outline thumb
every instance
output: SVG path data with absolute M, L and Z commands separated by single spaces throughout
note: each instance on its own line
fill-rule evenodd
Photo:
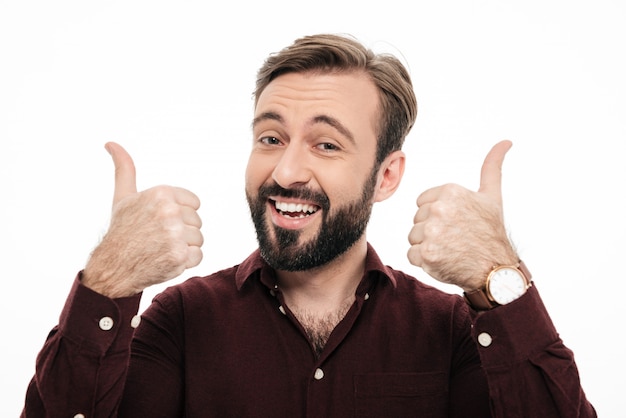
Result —
M 502 167 L 504 159 L 506 154 L 512 146 L 512 141 L 504 140 L 493 146 L 493 147 L 487 155 L 482 166 L 479 192 L 487 194 L 499 201 L 502 201 L 501 189 Z
M 126 196 L 133 194 L 137 192 L 136 183 L 136 173 L 134 163 L 131 157 L 123 147 L 113 142 L 105 143 L 105 148 L 112 158 L 115 168 L 115 184 L 113 202 L 114 205 Z

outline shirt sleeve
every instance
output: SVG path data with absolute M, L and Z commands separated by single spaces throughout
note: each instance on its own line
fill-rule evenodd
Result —
M 507 305 L 488 311 L 475 314 L 472 335 L 477 344 L 483 367 L 487 377 L 492 408 L 493 417 L 531 416 L 552 417 L 597 417 L 596 412 L 587 399 L 581 385 L 578 371 L 573 354 L 562 342 L 534 285 L 523 297 Z
M 138 311 L 141 294 L 132 297 L 111 299 L 92 291 L 80 283 L 81 273 L 75 280 L 59 320 L 59 324 L 51 331 L 37 358 L 35 375 L 31 381 L 27 391 L 25 405 L 20 417 L 59 417 L 64 416 L 109 417 L 115 415 L 121 400 L 129 361 L 131 340 L 139 321 Z

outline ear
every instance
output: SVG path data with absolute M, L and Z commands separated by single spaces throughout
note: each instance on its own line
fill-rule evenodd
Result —
M 405 154 L 401 151 L 395 151 L 388 155 L 382 163 L 378 171 L 378 177 L 376 187 L 376 192 L 374 196 L 374 202 L 381 202 L 392 196 L 399 186 L 405 169 Z

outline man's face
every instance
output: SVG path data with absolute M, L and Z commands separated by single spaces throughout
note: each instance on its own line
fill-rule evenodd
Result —
M 300 271 L 324 265 L 346 251 L 363 235 L 371 212 L 377 179 L 377 172 L 374 168 L 378 114 L 378 93 L 373 83 L 362 73 L 337 74 L 291 73 L 276 77 L 259 96 L 253 126 L 254 142 L 246 173 L 246 192 L 262 255 L 270 265 L 279 270 Z

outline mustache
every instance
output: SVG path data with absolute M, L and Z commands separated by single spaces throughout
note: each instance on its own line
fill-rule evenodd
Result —
M 321 191 L 317 191 L 307 187 L 301 187 L 286 189 L 275 183 L 266 183 L 259 188 L 258 197 L 263 200 L 267 200 L 270 196 L 300 199 L 309 201 L 321 207 L 323 210 L 328 211 L 330 207 L 330 203 L 326 194 Z

